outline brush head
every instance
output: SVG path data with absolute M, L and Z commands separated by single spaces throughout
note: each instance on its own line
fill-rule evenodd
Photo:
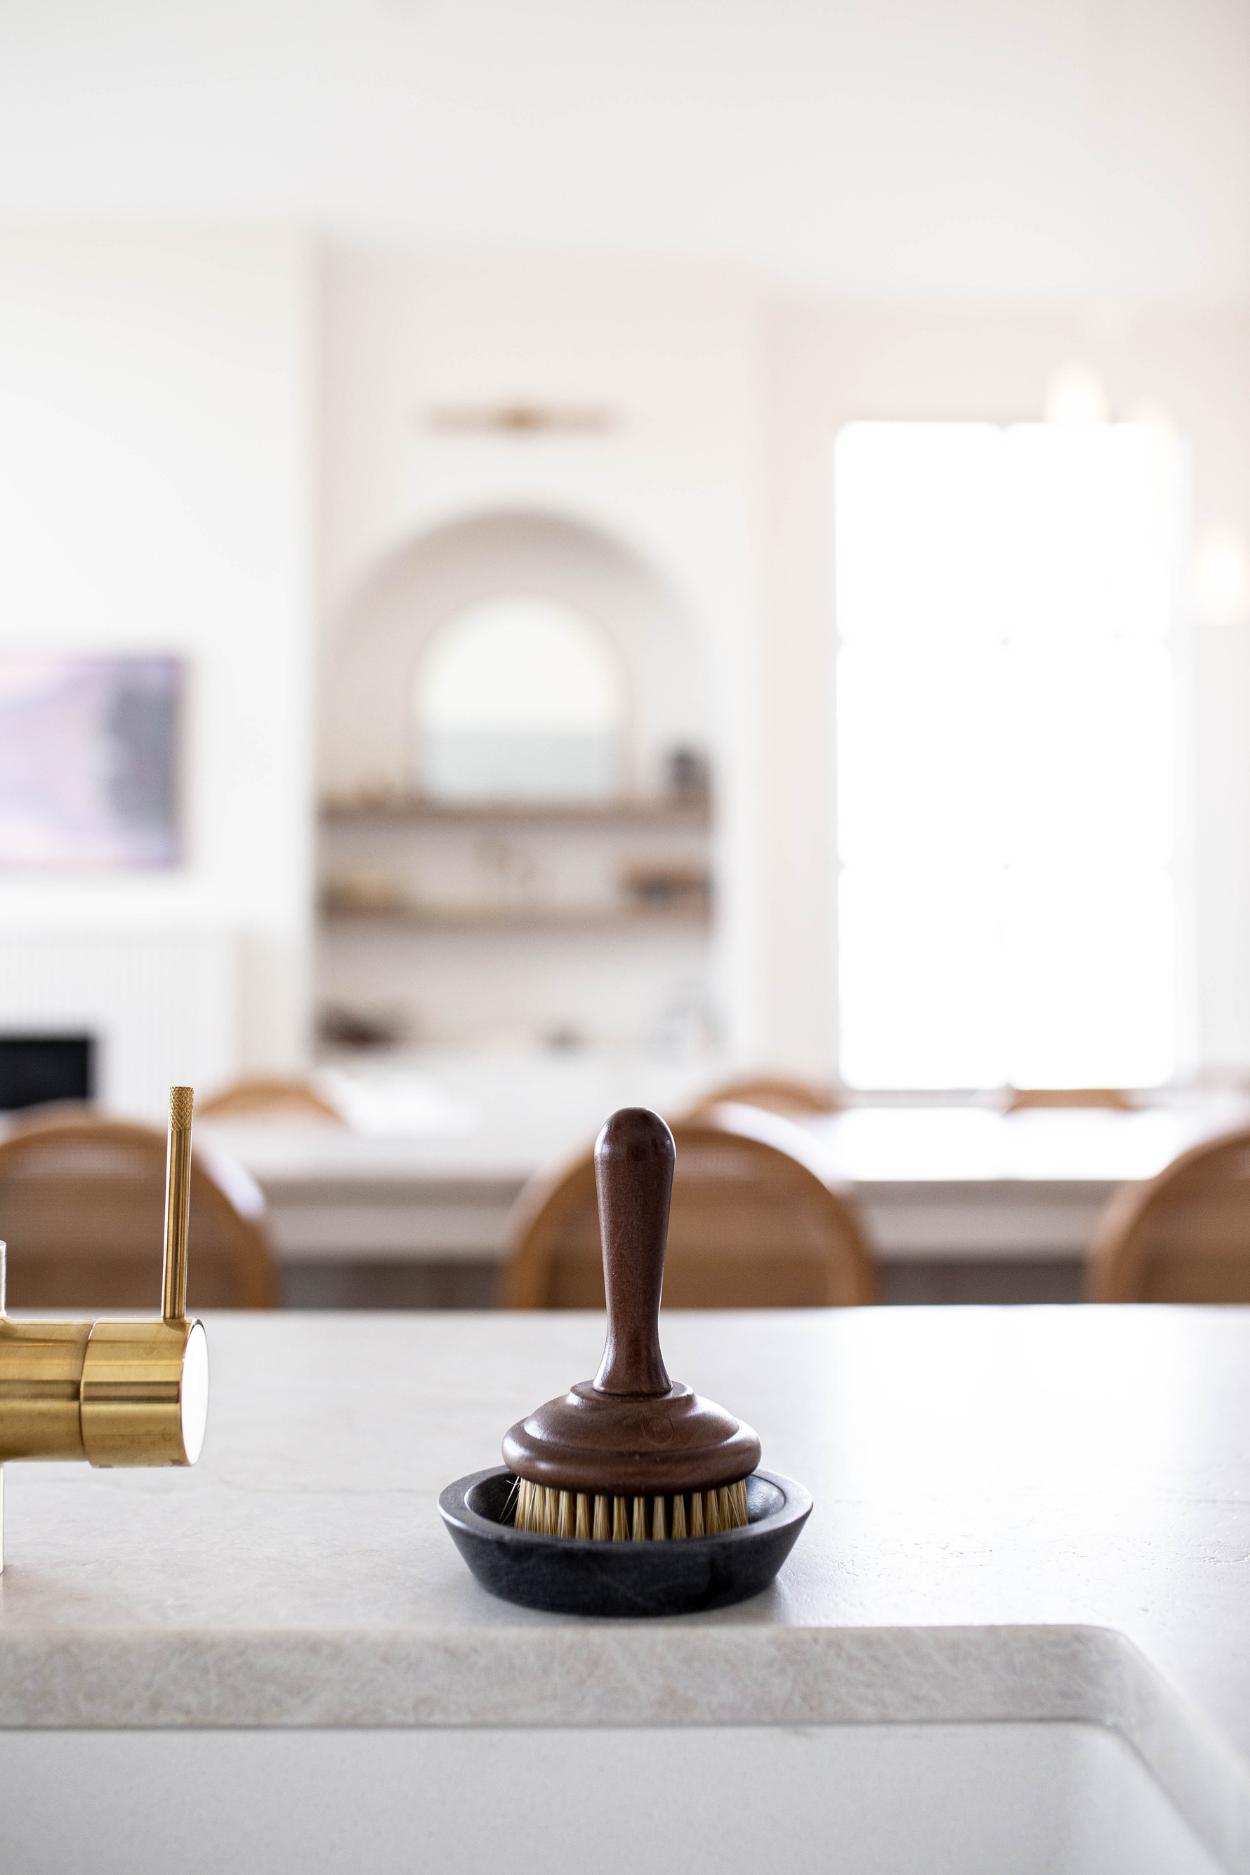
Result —
M 503 1442 L 504 1462 L 521 1481 L 549 1491 L 610 1499 L 658 1499 L 712 1492 L 739 1484 L 758 1466 L 762 1448 L 753 1430 L 717 1405 L 669 1379 L 660 1350 L 658 1324 L 675 1151 L 672 1134 L 661 1117 L 645 1108 L 619 1109 L 604 1126 L 596 1143 L 595 1163 L 608 1318 L 607 1340 L 597 1375 L 544 1404 L 509 1430 Z

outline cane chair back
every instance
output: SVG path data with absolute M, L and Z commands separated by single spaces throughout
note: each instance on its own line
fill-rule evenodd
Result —
M 851 1202 L 824 1178 L 811 1140 L 789 1121 L 752 1108 L 725 1105 L 673 1126 L 676 1159 L 663 1294 L 665 1308 L 750 1308 L 849 1305 L 871 1302 L 876 1292 L 875 1267 Z M 592 1148 L 557 1173 L 531 1182 L 514 1211 L 505 1293 L 509 1306 L 521 1308 L 603 1308 L 604 1296 Z
M 1200 1143 L 1182 1154 L 1154 1178 L 1142 1184 L 1126 1186 L 1112 1198 L 1102 1217 L 1091 1253 L 1087 1291 L 1090 1301 L 1250 1305 L 1250 1129 L 1243 1129 Z
M 197 1104 L 197 1118 L 218 1121 L 232 1121 L 253 1119 L 296 1120 L 303 1119 L 342 1125 L 342 1115 L 309 1082 L 298 1079 L 251 1077 L 239 1081 Z
M 722 1083 L 698 1100 L 682 1117 L 688 1120 L 700 1117 L 716 1107 L 727 1104 L 742 1105 L 785 1116 L 821 1115 L 837 1112 L 842 1105 L 830 1087 L 793 1077 L 760 1075 L 742 1077 Z
M 61 1111 L 55 1118 L 33 1118 L 0 1142 L 0 1236 L 8 1245 L 8 1303 L 10 1308 L 151 1313 L 161 1294 L 166 1137 L 153 1127 Z M 246 1173 L 225 1164 L 210 1172 L 197 1145 L 192 1154 L 188 1294 L 189 1308 L 259 1308 L 273 1305 L 276 1284 L 263 1226 L 263 1199 Z

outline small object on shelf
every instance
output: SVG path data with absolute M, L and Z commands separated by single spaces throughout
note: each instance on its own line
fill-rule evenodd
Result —
M 588 1039 L 585 1033 L 573 1023 L 554 1023 L 543 1030 L 540 1036 L 541 1046 L 550 1053 L 573 1053 L 588 1047 Z
M 632 861 L 621 872 L 621 886 L 627 900 L 636 906 L 651 909 L 666 909 L 688 913 L 706 913 L 710 905 L 711 881 L 706 868 L 694 863 L 670 860 Z
M 706 799 L 709 793 L 710 775 L 708 759 L 702 752 L 685 745 L 679 745 L 668 752 L 665 758 L 666 780 L 669 794 L 678 800 L 687 801 Z
M 658 1322 L 675 1152 L 672 1135 L 660 1115 L 634 1107 L 616 1112 L 599 1133 L 595 1161 L 608 1317 L 607 1342 L 597 1375 L 513 1425 L 503 1441 L 504 1468 L 460 1480 L 441 1494 L 440 1511 L 470 1568 L 492 1592 L 531 1606 L 590 1614 L 649 1615 L 724 1606 L 758 1592 L 771 1581 L 797 1538 L 812 1502 L 800 1485 L 758 1470 L 761 1444 L 751 1428 L 667 1375 L 659 1344 Z
M 328 912 L 355 913 L 397 912 L 407 908 L 409 901 L 402 884 L 389 873 L 358 873 L 339 879 L 327 881 L 322 890 L 322 906 Z
M 333 1046 L 365 1049 L 395 1046 L 407 1039 L 407 1023 L 402 1016 L 389 1012 L 355 1010 L 331 1004 L 322 1009 L 318 1023 L 319 1036 L 322 1041 Z
M 410 797 L 403 792 L 387 786 L 360 786 L 349 794 L 324 797 L 319 806 L 320 815 L 330 817 L 386 817 L 402 809 Z

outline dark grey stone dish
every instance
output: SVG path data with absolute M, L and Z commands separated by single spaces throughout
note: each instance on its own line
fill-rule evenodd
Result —
M 649 1617 L 687 1613 L 727 1606 L 754 1596 L 771 1583 L 790 1552 L 813 1506 L 806 1488 L 780 1475 L 758 1470 L 747 1481 L 749 1524 L 714 1536 L 664 1541 L 597 1541 L 536 1535 L 500 1521 L 515 1481 L 512 1473 L 501 1465 L 463 1478 L 443 1489 L 438 1506 L 448 1530 L 474 1576 L 492 1593 L 521 1605 L 552 1612 L 621 1617 Z

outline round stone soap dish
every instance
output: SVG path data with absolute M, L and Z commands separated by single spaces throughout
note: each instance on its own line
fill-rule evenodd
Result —
M 536 1534 L 512 1526 L 517 1481 L 506 1467 L 498 1466 L 461 1479 L 441 1492 L 439 1507 L 443 1520 L 472 1573 L 490 1592 L 521 1605 L 553 1612 L 620 1617 L 655 1617 L 724 1607 L 756 1595 L 772 1582 L 793 1546 L 812 1508 L 811 1496 L 799 1483 L 759 1469 L 746 1480 L 748 1524 L 707 1536 L 664 1541 L 602 1541 Z
M 723 1607 L 755 1595 L 771 1583 L 792 1548 L 812 1506 L 803 1487 L 760 1468 L 761 1442 L 748 1424 L 667 1374 L 660 1346 L 659 1319 L 675 1149 L 671 1131 L 658 1113 L 624 1108 L 608 1119 L 596 1143 L 595 1166 L 607 1312 L 607 1339 L 598 1372 L 515 1423 L 503 1437 L 503 1465 L 459 1480 L 440 1495 L 440 1513 L 471 1571 L 490 1592 L 533 1608 L 586 1615 L 655 1616 Z

